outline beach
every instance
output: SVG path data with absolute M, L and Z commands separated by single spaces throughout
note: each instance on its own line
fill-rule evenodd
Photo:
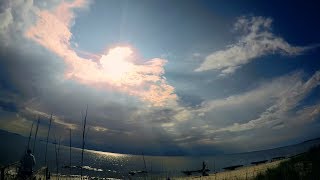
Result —
M 239 168 L 235 170 L 225 171 L 216 173 L 212 173 L 207 176 L 194 175 L 175 178 L 170 178 L 173 179 L 179 180 L 186 179 L 192 179 L 211 180 L 240 180 L 251 179 L 255 177 L 260 173 L 264 173 L 267 169 L 271 169 L 277 167 L 280 163 L 289 160 L 287 159 L 282 159 L 284 160 L 280 160 L 257 165 L 248 166 Z

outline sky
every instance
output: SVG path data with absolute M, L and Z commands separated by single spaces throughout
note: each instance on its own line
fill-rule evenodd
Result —
M 57 0 L 2 0 L 0 4 L 0 129 L 28 136 L 33 122 L 40 118 L 39 137 L 45 140 L 51 113 L 53 121 L 50 139 L 61 138 L 63 144 L 68 144 L 70 128 L 72 132 L 73 146 L 81 147 L 83 118 L 88 105 L 86 143 L 86 148 L 109 152 L 160 155 L 197 155 L 242 152 L 266 149 L 297 143 L 312 138 L 320 137 L 320 62 L 320 27 L 318 20 L 320 14 L 313 1 L 261 1 L 245 0 L 241 1 L 203 0 Z

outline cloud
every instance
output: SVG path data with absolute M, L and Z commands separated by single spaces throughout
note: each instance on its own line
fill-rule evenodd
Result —
M 307 131 L 315 131 L 311 124 L 316 122 L 320 115 L 320 106 L 318 101 L 313 104 L 305 104 L 303 108 L 301 105 L 308 96 L 317 89 L 320 83 L 320 71 L 316 72 L 309 78 L 305 81 L 305 74 L 299 71 L 259 83 L 259 85 L 251 90 L 238 94 L 212 100 L 206 100 L 200 105 L 191 109 L 187 109 L 189 115 L 187 119 L 183 121 L 176 120 L 163 124 L 164 128 L 174 141 L 182 147 L 189 150 L 191 154 L 194 148 L 203 147 L 210 149 L 223 149 L 229 152 L 256 150 L 277 146 L 278 143 L 301 137 Z M 251 140 L 258 137 L 260 138 L 259 142 Z M 202 152 L 207 153 L 200 148 Z
M 0 20 L 2 23 L 0 25 L 0 30 L 1 32 L 6 31 L 10 23 L 12 22 L 13 18 L 11 13 L 11 9 L 9 8 L 7 9 L 3 12 L 0 14 Z
M 13 114 L 13 113 L 8 114 L 8 112 L 4 111 L 3 111 L 0 109 L 1 118 L 0 123 L 1 130 L 2 129 L 12 132 L 21 134 L 25 136 L 28 136 L 29 134 L 32 123 L 32 122 L 22 117 L 17 114 Z
M 71 22 L 74 18 L 73 9 L 82 7 L 86 4 L 82 1 L 76 1 L 72 3 L 64 2 L 59 5 L 52 11 L 46 10 L 42 10 L 37 13 L 38 17 L 37 23 L 26 31 L 25 36 L 33 40 L 63 58 L 68 68 L 65 74 L 65 78 L 75 80 L 80 83 L 93 87 L 97 87 L 101 89 L 110 89 L 126 93 L 135 96 L 148 103 L 155 106 L 162 106 L 170 104 L 176 104 L 177 96 L 174 91 L 174 87 L 168 84 L 164 76 L 164 66 L 167 61 L 163 59 L 157 58 L 147 60 L 143 60 L 135 55 L 131 47 L 117 47 L 109 49 L 107 52 L 99 56 L 101 58 L 96 61 L 79 56 L 71 46 L 70 41 L 72 34 L 70 31 Z
M 255 88 L 243 93 L 229 96 L 228 97 L 211 100 L 207 100 L 202 103 L 200 108 L 194 111 L 200 116 L 204 118 L 209 121 L 212 119 L 218 120 L 214 125 L 217 127 L 226 126 L 235 121 L 239 123 L 243 122 L 256 117 L 280 98 L 287 92 L 290 92 L 291 88 L 297 84 L 297 83 L 301 83 L 302 72 L 297 72 L 292 74 L 279 77 L 274 79 L 269 82 L 261 83 Z
M 316 75 L 308 80 L 304 80 L 304 73 L 297 72 L 260 83 L 252 89 L 245 92 L 231 91 L 216 93 L 220 87 L 223 92 L 227 83 L 220 79 L 209 84 L 216 84 L 210 87 L 201 80 L 210 77 L 205 73 L 196 74 L 188 72 L 190 65 L 177 65 L 182 72 L 176 83 L 165 70 L 167 60 L 163 58 L 144 59 L 133 47 L 125 46 L 112 47 L 98 54 L 78 50 L 72 41 L 72 25 L 75 18 L 74 9 L 88 7 L 87 1 L 16 1 L 0 1 L 0 16 L 4 23 L 0 25 L 0 119 L 0 128 L 23 134 L 28 135 L 32 122 L 37 120 L 38 115 L 41 119 L 39 133 L 40 138 L 46 136 L 50 114 L 54 115 L 53 132 L 61 136 L 63 142 L 68 143 L 69 128 L 72 128 L 74 145 L 81 145 L 81 111 L 85 109 L 86 103 L 89 106 L 87 148 L 108 151 L 128 153 L 140 153 L 142 149 L 150 154 L 185 152 L 195 154 L 219 152 L 216 149 L 238 151 L 245 143 L 247 148 L 256 147 L 261 148 L 264 143 L 284 141 L 290 138 L 304 135 L 302 129 L 309 130 L 314 127 L 307 126 L 318 118 L 319 106 L 315 104 L 297 108 L 300 102 L 315 89 L 319 81 Z M 190 61 L 194 65 L 204 54 L 194 53 Z M 240 31 L 250 35 L 251 30 L 236 27 Z M 174 87 L 169 84 L 166 77 L 170 77 L 170 81 L 178 86 Z M 258 143 L 251 140 L 258 137 L 262 137 Z M 297 131 L 290 132 L 297 126 L 302 127 Z M 175 93 L 180 84 L 179 97 Z M 191 95 L 182 102 L 183 96 Z M 237 91 L 237 85 L 232 84 L 233 88 Z M 232 68 L 220 70 L 232 71 Z M 208 93 L 202 93 L 205 88 Z
M 62 126 L 68 129 L 72 129 L 73 130 L 77 128 L 77 125 L 75 124 L 66 122 L 60 118 L 54 115 L 52 115 L 52 121 L 57 124 Z M 23 113 L 27 113 L 26 112 L 33 115 L 35 117 L 39 117 L 43 118 L 50 119 L 51 115 L 47 114 L 48 113 L 43 112 L 27 107 L 23 110 L 26 111 Z
M 0 26 L 0 39 L 2 42 L 2 46 L 7 47 L 11 44 L 11 45 L 17 42 L 21 35 L 28 27 L 30 25 L 34 22 L 35 16 L 35 12 L 38 11 L 38 7 L 34 6 L 33 0 L 24 0 L 26 1 L 13 0 L 11 1 L 5 0 L 0 2 L 0 19 L 1 23 Z
M 238 19 L 234 26 L 235 30 L 240 32 L 244 34 L 240 38 L 239 42 L 230 45 L 226 47 L 226 49 L 217 51 L 212 53 L 206 57 L 204 61 L 195 71 L 199 72 L 203 71 L 214 70 L 218 70 L 221 72 L 220 75 L 226 75 L 234 73 L 237 69 L 246 64 L 258 58 L 266 55 L 280 53 L 278 54 L 292 56 L 300 54 L 306 50 L 315 47 L 313 46 L 309 46 L 305 47 L 295 46 L 291 45 L 281 37 L 278 36 L 272 33 L 271 28 L 272 22 L 272 18 L 258 17 L 247 17 L 243 16 Z
M 17 112 L 18 110 L 18 108 L 15 103 L 11 102 L 0 101 L 0 108 L 1 108 L 6 111 Z
M 220 106 L 232 107 L 236 104 L 239 106 L 249 106 L 250 109 L 256 105 L 252 104 L 251 105 L 252 99 L 258 98 L 259 100 L 264 101 L 269 97 L 273 98 L 272 103 L 256 118 L 243 123 L 238 123 L 235 119 L 233 124 L 219 128 L 211 129 L 206 129 L 209 137 L 215 135 L 241 133 L 245 134 L 249 131 L 254 131 L 257 136 L 262 133 L 267 134 L 271 139 L 273 130 L 283 130 L 287 132 L 303 125 L 304 127 L 320 116 L 320 106 L 318 103 L 313 105 L 308 105 L 301 109 L 296 109 L 299 104 L 317 87 L 320 85 L 320 72 L 318 71 L 304 83 L 302 79 L 301 73 L 296 73 L 290 76 L 286 76 L 275 80 L 270 84 L 266 86 L 268 88 L 259 88 L 243 95 L 240 95 L 236 98 L 228 98 L 224 101 L 221 100 L 208 103 L 209 105 L 204 106 L 203 110 L 206 112 Z M 255 95 L 266 92 L 269 95 L 262 97 Z M 298 131 L 296 134 L 286 133 L 292 137 L 299 136 Z M 235 139 L 231 137 L 223 139 L 227 141 Z M 269 129 L 269 132 L 260 131 L 263 129 Z M 270 97 L 270 93 L 275 95 Z M 269 88 L 274 86 L 278 88 Z M 254 102 L 259 104 L 258 102 Z

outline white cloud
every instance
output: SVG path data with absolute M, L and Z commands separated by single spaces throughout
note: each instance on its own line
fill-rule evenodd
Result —
M 29 133 L 32 122 L 27 120 L 26 118 L 19 116 L 19 114 L 11 113 L 8 114 L 0 109 L 0 113 L 1 117 L 0 124 L 1 129 L 2 129 L 16 133 L 18 133 L 27 136 Z
M 64 0 L 49 0 L 45 2 L 30 0 L 2 0 L 0 3 L 0 41 L 2 46 L 6 47 L 19 46 L 24 46 L 21 42 L 24 38 L 24 34 L 25 30 L 29 28 L 33 24 L 34 24 L 37 18 L 37 13 L 41 10 L 46 9 L 50 9 L 54 8 Z
M 201 54 L 196 52 L 191 55 L 194 57 L 201 57 Z
M 317 71 L 307 82 L 303 82 L 302 79 L 298 80 L 294 82 L 293 79 L 297 79 L 297 73 L 294 78 L 290 77 L 285 78 L 290 81 L 295 83 L 291 84 L 291 86 L 284 85 L 281 91 L 274 91 L 275 97 L 275 102 L 270 106 L 256 119 L 251 120 L 245 123 L 240 124 L 238 123 L 218 129 L 210 131 L 213 133 L 221 132 L 225 131 L 236 132 L 248 130 L 265 127 L 271 127 L 275 125 L 280 123 L 284 123 L 289 126 L 293 124 L 301 124 L 306 122 L 312 120 L 320 114 L 320 105 L 318 104 L 307 107 L 299 111 L 294 111 L 294 108 L 316 87 L 320 84 L 320 71 Z M 235 101 L 231 102 L 227 101 L 224 103 L 228 105 L 243 101 L 247 103 L 252 100 L 249 99 L 257 97 L 256 94 L 262 93 L 265 91 L 261 88 L 260 90 L 251 92 L 249 96 L 247 94 L 238 98 L 234 98 Z M 241 103 L 242 106 L 246 103 Z
M 94 126 L 91 128 L 98 132 L 102 132 L 110 130 L 109 129 L 104 127 L 98 126 Z
M 291 73 L 260 84 L 255 88 L 249 91 L 224 98 L 204 101 L 199 107 L 181 109 L 174 112 L 174 116 L 170 115 L 172 118 L 168 121 L 162 121 L 161 125 L 163 129 L 179 146 L 187 148 L 204 145 L 237 151 L 267 148 L 274 145 L 274 143 L 283 142 L 289 139 L 301 136 L 307 128 L 320 114 L 320 104 L 308 105 L 303 108 L 297 108 L 302 101 L 320 84 L 320 70 L 307 80 L 304 80 L 304 73 L 300 72 Z M 270 137 L 257 142 L 251 140 L 256 137 Z M 299 126 L 301 131 L 294 130 Z M 247 146 L 242 146 L 244 142 Z
M 38 9 L 36 6 L 33 6 L 33 1 L 31 0 L 22 1 L 16 0 L 14 0 L 10 1 L 6 0 L 0 4 L 0 8 L 4 10 L 1 12 L 0 10 L 0 41 L 7 44 L 11 43 L 12 39 L 13 38 L 19 34 L 20 35 L 21 35 L 25 28 L 31 24 L 33 22 L 35 13 Z
M 313 47 L 306 47 L 292 46 L 282 38 L 272 33 L 271 29 L 272 19 L 268 18 L 260 17 L 240 17 L 234 26 L 236 31 L 243 33 L 243 34 L 240 38 L 239 42 L 229 45 L 226 49 L 214 52 L 207 56 L 202 64 L 195 71 L 219 70 L 222 73 L 219 75 L 225 75 L 234 73 L 235 71 L 243 65 L 248 63 L 254 60 L 254 59 L 265 55 L 278 53 L 284 55 L 298 55 L 307 49 L 311 48 Z
M 68 129 L 73 129 L 73 130 L 77 128 L 77 125 L 72 123 L 69 123 L 63 120 L 59 117 L 54 115 L 52 115 L 52 119 L 54 123 L 61 125 Z M 34 115 L 44 117 L 44 118 L 49 119 L 51 115 L 50 115 L 46 113 L 32 108 L 27 107 L 26 106 L 25 111 Z
M 251 90 L 244 92 L 239 94 L 231 95 L 225 98 L 220 98 L 211 100 L 207 100 L 202 103 L 199 109 L 194 110 L 198 117 L 203 119 L 207 122 L 213 125 L 215 129 L 222 128 L 230 125 L 234 123 L 241 123 L 248 122 L 248 120 L 256 118 L 269 107 L 276 103 L 284 94 L 292 89 L 297 83 L 301 83 L 302 73 L 296 72 L 262 83 L 261 83 Z
M 37 13 L 38 17 L 35 24 L 29 27 L 25 32 L 25 36 L 54 53 L 63 59 L 67 68 L 64 74 L 64 79 L 68 80 L 72 80 L 84 85 L 98 89 L 103 89 L 106 91 L 112 90 L 138 97 L 141 100 L 151 105 L 158 106 L 162 106 L 177 102 L 178 98 L 174 91 L 174 87 L 168 84 L 164 75 L 165 73 L 164 66 L 168 60 L 156 58 L 145 60 L 138 58 L 133 48 L 126 46 L 118 46 L 111 48 L 106 52 L 101 54 L 94 55 L 101 58 L 96 62 L 78 55 L 76 50 L 71 46 L 72 42 L 70 41 L 72 37 L 71 27 L 75 18 L 74 9 L 85 7 L 87 4 L 85 0 L 76 0 L 72 2 L 63 2 L 51 11 L 46 10 L 41 10 Z
M 11 8 L 6 9 L 4 12 L 3 11 L 0 15 L 0 20 L 2 23 L 0 25 L 0 32 L 5 31 L 6 31 L 6 30 L 11 22 L 12 22 L 13 18 L 11 12 Z
M 257 150 L 274 146 L 278 143 L 287 141 L 294 138 L 301 137 L 308 130 L 314 131 L 314 127 L 310 126 L 320 115 L 320 105 L 318 101 L 313 104 L 302 104 L 305 98 L 320 85 L 320 70 L 306 80 L 304 79 L 305 75 L 301 72 L 296 72 L 262 83 L 256 88 L 244 93 L 230 96 L 226 98 L 204 101 L 200 107 L 189 110 L 190 118 L 186 121 L 177 121 L 166 128 L 179 145 L 184 146 L 187 141 L 189 147 L 205 145 L 236 151 Z M 182 141 L 187 135 L 191 137 L 186 141 Z M 252 139 L 259 137 L 260 141 L 252 141 Z

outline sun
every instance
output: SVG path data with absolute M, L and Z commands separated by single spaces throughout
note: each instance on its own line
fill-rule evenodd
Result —
M 134 68 L 135 66 L 131 58 L 133 53 L 132 49 L 128 47 L 117 47 L 110 49 L 106 55 L 102 55 L 101 60 L 100 58 L 100 63 L 102 66 L 104 72 L 112 81 L 116 82 L 121 83 L 126 76 L 134 72 Z

